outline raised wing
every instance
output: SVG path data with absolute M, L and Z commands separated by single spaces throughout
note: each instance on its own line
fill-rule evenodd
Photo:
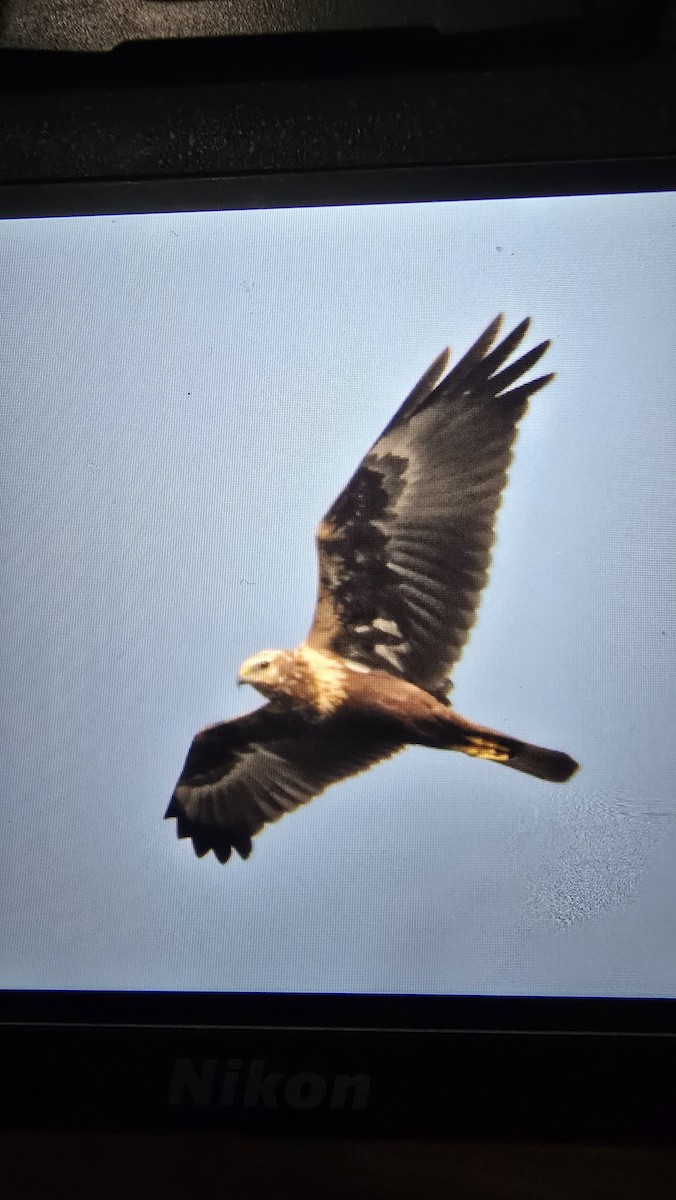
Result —
M 512 387 L 544 354 L 550 342 L 541 343 L 508 366 L 503 365 L 523 339 L 531 323 L 526 319 L 492 350 L 503 319 L 498 316 L 451 372 L 438 382 L 448 356 L 439 357 L 400 408 L 324 518 L 318 530 L 319 595 L 308 644 L 401 676 L 441 696 L 449 691 L 451 669 L 459 657 L 475 619 L 481 592 L 487 580 L 496 516 L 511 459 L 518 421 L 524 415 L 529 397 L 553 378 L 552 373 Z
M 376 734 L 342 716 L 315 725 L 303 720 L 297 713 L 281 711 L 270 703 L 238 719 L 206 728 L 195 736 L 165 816 L 177 820 L 177 836 L 191 838 L 198 858 L 212 850 L 222 864 L 229 859 L 234 848 L 243 859 L 251 854 L 251 839 L 262 827 L 310 800 L 332 784 L 365 770 L 402 749 L 403 744 Z

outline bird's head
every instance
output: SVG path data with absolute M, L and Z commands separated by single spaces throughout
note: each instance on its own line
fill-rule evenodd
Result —
M 266 697 L 272 697 L 279 694 L 283 687 L 288 652 L 281 650 L 264 650 L 246 659 L 240 666 L 238 673 L 238 684 L 249 684 L 254 687 Z

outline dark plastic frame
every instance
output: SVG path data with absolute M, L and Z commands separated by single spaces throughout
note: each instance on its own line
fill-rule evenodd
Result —
M 361 168 L 315 172 L 277 172 L 236 174 L 220 177 L 184 176 L 149 179 L 68 181 L 0 184 L 0 218 L 8 218 L 292 207 L 334 206 L 343 205 L 657 191 L 676 189 L 676 158 L 649 156 L 642 158 L 464 165 Z

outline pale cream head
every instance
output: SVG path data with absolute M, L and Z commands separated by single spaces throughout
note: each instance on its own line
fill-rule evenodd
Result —
M 314 711 L 316 715 L 329 716 L 345 698 L 345 681 L 346 667 L 336 655 L 311 649 L 303 644 L 294 650 L 264 650 L 248 658 L 239 668 L 238 683 L 249 683 L 267 698 L 281 702 L 287 707 Z
M 246 659 L 239 667 L 238 676 L 238 684 L 249 684 L 266 696 L 277 692 L 284 677 L 284 667 L 289 651 L 281 650 L 263 650 Z

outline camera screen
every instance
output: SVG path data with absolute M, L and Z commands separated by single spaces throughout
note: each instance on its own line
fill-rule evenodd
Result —
M 0 984 L 3 988 L 638 997 L 676 997 L 676 672 L 674 471 L 676 462 L 676 193 L 625 194 L 2 220 L 0 229 L 2 295 L 1 690 Z

